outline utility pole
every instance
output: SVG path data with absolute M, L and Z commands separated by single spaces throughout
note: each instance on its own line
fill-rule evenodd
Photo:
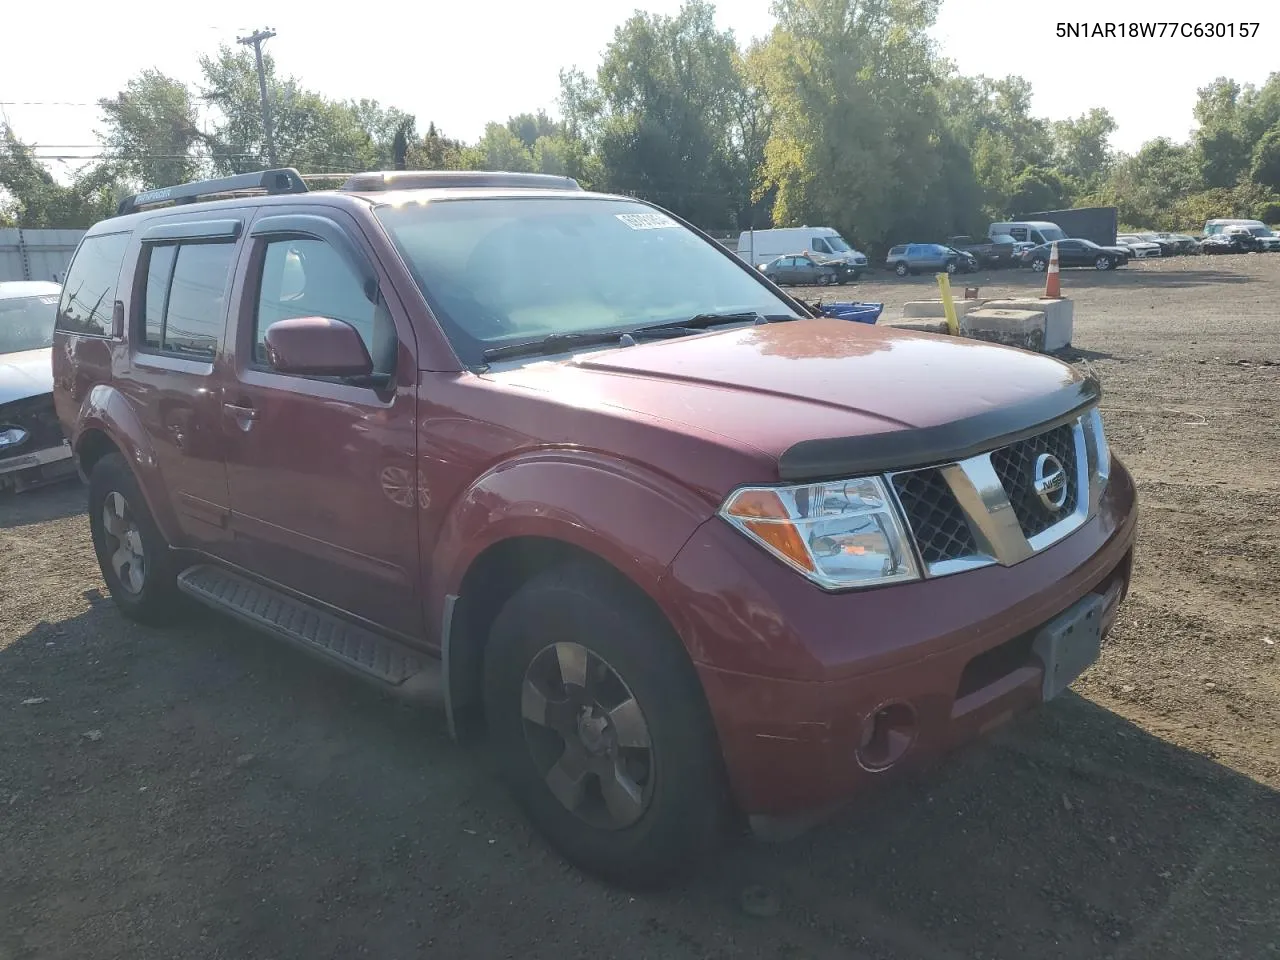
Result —
M 250 45 L 254 47 L 259 85 L 265 138 L 269 162 L 272 168 L 279 166 L 274 143 L 271 114 L 266 84 L 261 45 L 265 41 L 277 35 L 271 27 L 263 30 L 259 30 L 247 37 L 237 37 L 237 42 L 242 45 Z

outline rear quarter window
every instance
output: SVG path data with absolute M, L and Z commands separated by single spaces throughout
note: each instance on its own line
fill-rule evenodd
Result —
M 106 337 L 112 334 L 112 317 L 118 279 L 130 234 L 126 232 L 87 236 L 80 245 L 68 270 L 59 304 L 55 326 L 57 330 L 75 334 Z
M 896 246 L 890 249 L 889 256 L 902 256 L 906 251 L 906 245 L 899 245 L 901 246 Z

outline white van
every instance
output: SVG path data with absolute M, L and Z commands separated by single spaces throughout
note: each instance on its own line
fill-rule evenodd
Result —
M 857 280 L 868 267 L 868 259 L 866 255 L 852 248 L 833 227 L 803 227 L 795 228 L 776 228 L 742 232 L 738 240 L 737 255 L 751 265 L 759 267 L 781 256 L 804 254 L 819 262 L 843 264 L 845 278 Z
M 1252 234 L 1256 236 L 1264 235 L 1257 232 L 1259 227 L 1266 235 L 1270 235 L 1274 232 L 1261 221 L 1250 219 L 1219 218 L 1206 221 L 1203 232 L 1204 236 L 1211 236 L 1222 232 L 1228 226 L 1240 226 L 1246 228 Z
M 1057 224 L 1041 221 L 1019 221 L 990 223 L 987 238 L 992 239 L 1000 235 L 1012 236 L 1015 241 L 1033 243 L 1037 245 L 1068 239 L 1067 235 Z

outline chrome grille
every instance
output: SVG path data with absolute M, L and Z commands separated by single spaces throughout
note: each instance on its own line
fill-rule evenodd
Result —
M 964 513 L 939 469 L 928 469 L 893 475 L 894 490 L 907 517 L 924 563 L 930 565 L 974 555 L 979 550 Z
M 1104 481 L 1096 473 L 1098 457 L 1087 445 L 1094 441 L 1093 432 L 1086 429 L 1087 415 L 1034 436 L 961 461 L 889 474 L 889 479 L 928 575 L 938 576 L 992 564 L 1013 565 L 1059 541 L 1084 523 L 1095 501 L 1093 485 Z M 1055 509 L 1043 502 L 1035 488 L 1035 465 L 1042 454 L 1049 454 L 1062 464 L 1066 486 L 1063 504 Z
M 1078 495 L 1075 446 L 1072 424 L 1065 424 L 1040 435 L 999 449 L 990 454 L 992 465 L 998 476 L 1024 533 L 1028 538 L 1036 536 L 1074 512 Z M 1066 500 L 1059 510 L 1051 510 L 1044 505 L 1035 491 L 1033 483 L 1035 465 L 1039 455 L 1048 453 L 1062 464 L 1067 475 Z

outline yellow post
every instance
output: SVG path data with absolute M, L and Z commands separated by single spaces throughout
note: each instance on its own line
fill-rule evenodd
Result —
M 950 286 L 948 273 L 940 273 L 936 275 L 942 301 L 949 334 L 953 336 L 959 336 L 958 321 Z

